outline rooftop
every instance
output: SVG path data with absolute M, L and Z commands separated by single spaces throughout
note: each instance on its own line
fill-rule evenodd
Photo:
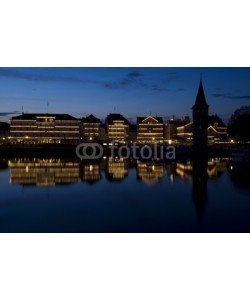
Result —
M 100 119 L 96 118 L 95 116 L 91 114 L 92 115 L 87 116 L 86 118 L 82 118 L 82 122 L 85 123 L 101 123 Z
M 112 125 L 114 122 L 115 121 L 125 121 L 123 122 L 127 125 L 129 125 L 129 121 L 123 116 L 120 114 L 109 114 L 106 119 L 106 121 L 108 125 Z
M 48 117 L 49 118 L 51 117 L 56 119 L 54 120 L 76 120 L 78 119 L 68 114 L 44 114 L 38 113 L 40 114 L 23 114 L 18 116 L 12 117 L 12 120 L 36 120 L 36 118 L 40 117 L 44 118 Z
M 155 119 L 158 123 L 163 123 L 163 118 L 161 117 L 153 116 L 150 116 L 146 117 L 137 117 L 137 123 L 141 123 L 145 120 L 151 118 Z

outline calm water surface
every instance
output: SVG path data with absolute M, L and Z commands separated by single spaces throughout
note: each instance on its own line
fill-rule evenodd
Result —
M 19 158 L 17 159 L 1 159 L 0 167 L 0 232 L 7 232 L 250 232 L 250 175 L 248 170 L 242 170 L 233 165 L 229 159 L 211 159 L 207 161 L 186 161 L 170 163 L 131 161 L 105 158 L 100 162 L 82 162 L 72 159 L 63 159 Z

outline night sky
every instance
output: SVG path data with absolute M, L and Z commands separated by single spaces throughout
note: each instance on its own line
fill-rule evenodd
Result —
M 68 113 L 79 118 L 91 113 L 102 119 L 112 112 L 121 113 L 131 121 L 135 121 L 136 116 L 157 115 L 167 119 L 173 116 L 191 115 L 191 108 L 195 100 L 201 73 L 208 104 L 210 104 L 210 114 L 217 114 L 227 121 L 233 111 L 241 106 L 250 104 L 250 68 L 0 68 L 0 100 L 1 104 L 0 115 L 0 121 L 8 121 L 11 116 L 22 112 L 22 106 L 25 113 L 47 113 L 47 103 L 49 103 L 49 113 Z

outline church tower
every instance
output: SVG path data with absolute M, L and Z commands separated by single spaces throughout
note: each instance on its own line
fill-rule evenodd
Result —
M 208 135 L 207 137 L 208 117 L 208 110 L 209 106 L 206 101 L 205 95 L 203 87 L 202 81 L 201 79 L 199 86 L 198 92 L 197 94 L 195 103 L 192 108 L 193 110 L 193 145 L 194 151 L 199 152 L 201 153 L 206 151 L 207 149 L 207 141 Z

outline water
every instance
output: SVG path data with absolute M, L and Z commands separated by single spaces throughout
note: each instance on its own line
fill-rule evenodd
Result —
M 238 170 L 229 159 L 211 159 L 207 161 L 184 161 L 168 163 L 113 160 L 108 158 L 98 162 L 82 162 L 72 159 L 53 158 L 49 159 L 33 158 L 20 158 L 16 159 L 2 159 L 0 163 L 0 232 L 7 232 L 250 232 L 250 180 L 249 171 Z

